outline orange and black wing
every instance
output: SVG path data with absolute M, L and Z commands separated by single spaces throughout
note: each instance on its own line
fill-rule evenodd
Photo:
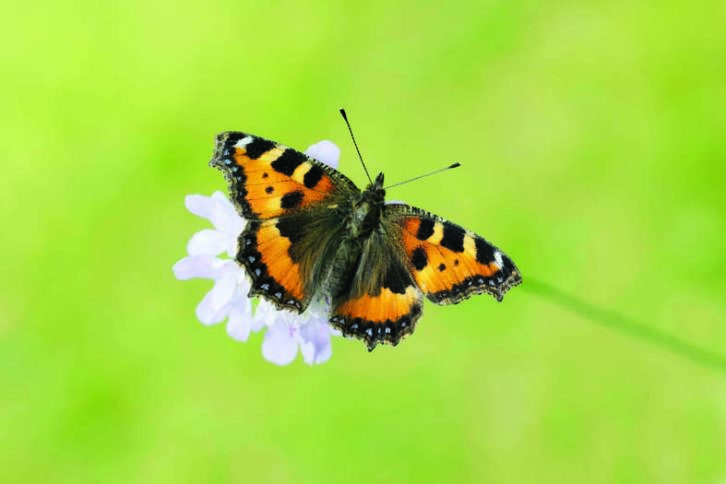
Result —
M 279 307 L 303 313 L 315 291 L 314 267 L 336 243 L 341 227 L 336 206 L 341 199 L 358 190 L 350 180 L 332 168 L 297 151 L 259 137 L 238 132 L 225 132 L 217 136 L 214 156 L 209 164 L 222 170 L 229 184 L 232 201 L 248 223 L 239 238 L 236 260 L 245 268 L 252 281 L 250 296 L 261 295 Z
M 430 300 L 438 304 L 454 304 L 475 294 L 488 293 L 500 301 L 509 289 L 521 283 L 521 274 L 511 259 L 500 250 L 481 237 L 451 222 L 420 209 L 401 204 L 392 204 L 385 207 L 385 217 L 401 228 L 401 242 L 406 255 L 411 273 L 418 286 Z
M 336 170 L 300 152 L 263 138 L 239 132 L 225 132 L 217 135 L 215 150 L 210 165 L 219 169 L 224 173 L 229 185 L 232 200 L 242 215 L 248 220 L 276 218 L 301 209 L 309 208 L 336 194 L 359 191 L 349 179 Z
M 395 233 L 388 232 L 384 224 L 382 232 L 374 232 L 365 242 L 351 283 L 346 292 L 334 299 L 330 323 L 342 332 L 344 336 L 352 336 L 364 340 L 370 352 L 379 343 L 396 345 L 405 336 L 412 333 L 418 320 L 422 314 L 422 295 L 412 277 L 403 255 L 396 245 Z
M 237 260 L 246 270 L 252 281 L 249 296 L 260 295 L 272 302 L 280 309 L 285 308 L 301 313 L 306 309 L 320 282 L 315 280 L 319 265 L 323 264 L 338 245 L 342 235 L 342 224 L 333 209 L 296 212 L 279 218 L 249 221 L 245 229 L 239 238 Z

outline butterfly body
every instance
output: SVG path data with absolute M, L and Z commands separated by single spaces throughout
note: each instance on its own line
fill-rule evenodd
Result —
M 239 238 L 238 260 L 252 280 L 251 296 L 263 296 L 281 309 L 303 312 L 316 297 L 331 303 L 330 323 L 344 334 L 364 339 L 370 351 L 379 343 L 396 344 L 413 330 L 422 313 L 423 294 L 437 304 L 452 304 L 478 293 L 490 293 L 500 300 L 508 289 L 522 281 L 519 271 L 509 258 L 482 238 L 440 217 L 404 204 L 386 204 L 382 172 L 363 192 L 338 171 L 299 152 L 259 137 L 236 132 L 218 134 L 214 155 L 210 163 L 224 172 L 229 184 L 233 202 L 248 224 Z

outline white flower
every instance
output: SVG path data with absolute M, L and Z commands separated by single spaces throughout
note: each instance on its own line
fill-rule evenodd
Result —
M 263 356 L 268 360 L 279 365 L 286 365 L 294 361 L 299 349 L 306 364 L 311 365 L 326 362 L 331 356 L 331 335 L 338 333 L 327 324 L 329 308 L 321 303 L 312 304 L 303 314 L 277 310 L 272 304 L 260 298 L 255 304 L 247 295 L 250 289 L 250 281 L 245 272 L 233 259 L 237 250 L 237 239 L 247 223 L 237 212 L 232 203 L 220 192 L 215 192 L 212 196 L 190 195 L 185 198 L 186 208 L 194 214 L 207 219 L 212 223 L 215 229 L 205 229 L 194 234 L 187 245 L 188 255 L 173 266 L 174 275 L 181 280 L 193 278 L 205 278 L 214 280 L 214 286 L 196 307 L 197 318 L 205 325 L 212 325 L 227 320 L 227 332 L 233 338 L 242 342 L 247 341 L 251 333 L 267 328 L 262 347 Z M 306 154 L 333 167 L 337 167 L 340 149 L 330 141 L 322 141 L 306 149 Z

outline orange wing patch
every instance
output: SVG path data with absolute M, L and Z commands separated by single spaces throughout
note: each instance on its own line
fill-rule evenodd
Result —
M 291 210 L 318 202 L 329 195 L 333 188 L 330 178 L 325 175 L 322 169 L 315 165 L 310 161 L 302 161 L 293 169 L 292 164 L 303 159 L 301 154 L 297 153 L 290 149 L 273 148 L 255 161 L 247 157 L 244 148 L 237 148 L 235 159 L 238 164 L 244 168 L 247 179 L 245 183 L 247 194 L 246 199 L 253 213 L 262 218 L 277 217 Z
M 509 258 L 482 238 L 454 224 L 438 219 L 415 216 L 410 216 L 397 221 L 402 229 L 402 240 L 405 251 L 409 258 L 412 274 L 417 284 L 429 299 L 439 304 L 449 304 L 456 303 L 474 294 L 486 292 L 501 300 L 508 289 L 522 282 L 519 272 Z
M 302 312 L 306 307 L 309 301 L 309 295 L 305 295 L 304 284 L 299 264 L 292 260 L 289 252 L 292 242 L 280 233 L 277 219 L 249 222 L 239 241 L 240 247 L 237 256 L 237 261 L 246 268 L 248 273 L 252 280 L 252 286 L 249 296 L 262 295 L 271 300 L 280 308 L 286 308 Z
M 335 191 L 336 187 L 325 166 L 309 157 L 294 150 L 261 138 L 234 132 L 229 132 L 218 135 L 214 157 L 210 163 L 223 171 L 228 179 L 234 200 L 247 218 L 266 219 L 277 217 L 293 211 L 319 202 Z
M 379 342 L 395 345 L 405 336 L 413 332 L 416 321 L 420 318 L 422 311 L 421 293 L 411 284 L 402 293 L 383 287 L 378 295 L 371 295 L 365 294 L 357 298 L 345 301 L 334 309 L 330 323 L 342 332 L 344 336 L 350 335 L 364 340 L 371 352 Z
M 257 233 L 257 249 L 261 255 L 261 261 L 266 265 L 269 275 L 287 290 L 290 295 L 299 300 L 303 300 L 303 286 L 298 264 L 293 262 L 289 254 L 289 249 L 291 246 L 291 241 L 287 238 L 282 236 L 279 230 L 276 226 L 275 220 L 262 223 Z
M 375 324 L 385 323 L 387 321 L 395 321 L 409 314 L 412 307 L 418 298 L 416 290 L 413 286 L 409 286 L 404 294 L 398 294 L 387 288 L 383 288 L 378 296 L 364 295 L 357 299 L 347 301 L 339 306 L 336 312 L 351 318 L 356 318 L 365 319 Z

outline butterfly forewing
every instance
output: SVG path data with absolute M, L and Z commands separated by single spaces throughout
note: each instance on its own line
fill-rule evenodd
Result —
M 246 219 L 265 219 L 279 217 L 298 210 L 312 207 L 335 194 L 358 191 L 355 185 L 338 171 L 300 152 L 263 138 L 239 132 L 224 132 L 217 136 L 214 156 L 209 164 L 223 171 L 228 181 L 233 201 Z
M 454 304 L 475 294 L 488 293 L 500 300 L 510 288 L 521 283 L 521 275 L 511 259 L 500 250 L 481 237 L 453 223 L 420 209 L 401 204 L 386 205 L 385 216 L 401 228 L 401 243 L 408 258 L 411 273 L 418 286 L 430 300 L 438 304 Z

